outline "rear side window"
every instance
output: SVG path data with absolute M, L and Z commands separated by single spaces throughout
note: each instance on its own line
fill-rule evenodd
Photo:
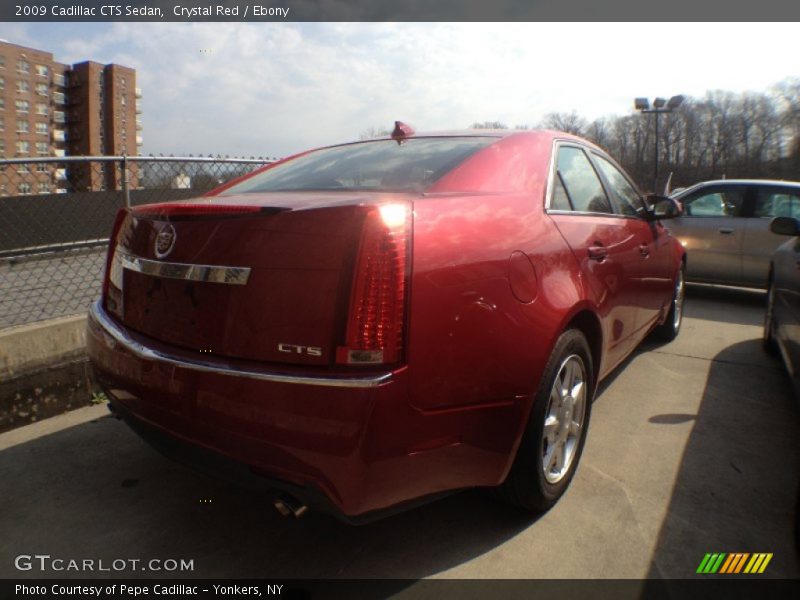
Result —
M 646 211 L 644 203 L 640 195 L 618 168 L 616 167 L 602 156 L 595 154 L 596 161 L 600 170 L 603 174 L 608 182 L 610 191 L 619 207 L 621 214 L 629 216 L 639 216 L 644 215 Z
M 778 189 L 759 188 L 757 194 L 754 215 L 756 217 L 769 217 L 784 216 L 800 218 L 800 192 L 795 193 L 790 191 Z
M 570 146 L 561 146 L 558 151 L 556 170 L 556 178 L 553 197 L 551 199 L 551 208 L 561 208 L 565 204 L 559 186 L 563 186 L 563 192 L 572 210 L 580 212 L 603 213 L 614 213 L 599 179 L 587 156 L 582 149 Z
M 455 137 L 451 138 L 411 138 L 400 144 L 393 140 L 380 140 L 327 148 L 315 151 L 269 169 L 226 190 L 223 195 L 278 191 L 335 190 L 422 191 L 476 152 L 497 140 L 491 137 Z
M 741 216 L 742 207 L 744 202 L 745 188 L 742 186 L 734 188 L 709 191 L 702 191 L 685 198 L 681 198 L 684 208 L 684 215 L 694 217 L 736 217 Z

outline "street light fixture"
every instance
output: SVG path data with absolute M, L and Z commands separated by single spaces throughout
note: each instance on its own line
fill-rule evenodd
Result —
M 659 115 L 663 113 L 668 113 L 679 107 L 685 98 L 681 95 L 676 95 L 671 97 L 668 101 L 660 97 L 654 99 L 653 104 L 653 108 L 650 108 L 649 100 L 646 98 L 635 98 L 634 103 L 635 109 L 643 113 L 652 113 L 655 117 L 655 149 L 654 172 L 653 191 L 656 191 L 658 176 L 658 160 L 659 154 L 658 147 L 659 143 L 658 132 Z

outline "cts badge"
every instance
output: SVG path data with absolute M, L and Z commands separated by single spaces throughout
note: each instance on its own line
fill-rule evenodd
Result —
M 298 345 L 283 343 L 279 343 L 277 347 L 279 352 L 299 354 L 318 357 L 322 356 L 322 349 L 318 347 L 313 347 Z
M 167 223 L 160 230 L 155 239 L 155 254 L 157 258 L 165 258 L 172 250 L 176 240 L 176 233 L 174 228 L 171 224 Z

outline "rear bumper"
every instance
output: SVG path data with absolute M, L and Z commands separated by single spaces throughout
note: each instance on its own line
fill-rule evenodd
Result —
M 259 489 L 287 491 L 307 504 L 357 523 L 458 488 L 500 483 L 510 462 L 508 434 L 520 426 L 518 405 L 422 414 L 407 403 L 408 372 L 406 367 L 391 372 L 335 377 L 327 373 L 272 371 L 244 362 L 198 360 L 181 349 L 171 348 L 121 327 L 96 303 L 89 312 L 86 346 L 98 380 L 105 389 L 116 412 L 158 449 L 179 461 Z

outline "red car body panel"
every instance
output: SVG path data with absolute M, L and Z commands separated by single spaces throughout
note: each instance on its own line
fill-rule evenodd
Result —
M 580 323 L 596 353 L 595 374 L 602 377 L 623 360 L 666 313 L 683 253 L 660 224 L 633 218 L 548 214 L 545 207 L 555 140 L 564 139 L 592 147 L 571 137 L 549 131 L 505 136 L 469 157 L 422 193 L 295 192 L 206 197 L 196 202 L 216 206 L 261 207 L 263 212 L 222 218 L 168 219 L 179 239 L 168 261 L 184 264 L 246 266 L 252 270 L 245 286 L 193 283 L 125 270 L 121 310 L 110 310 L 107 296 L 94 306 L 89 318 L 88 347 L 94 369 L 117 408 L 181 444 L 205 448 L 243 464 L 259 474 L 323 494 L 335 513 L 353 518 L 451 489 L 501 484 L 513 462 L 545 364 L 559 335 L 572 323 Z M 336 347 L 341 344 L 357 261 L 359 233 L 370 209 L 390 202 L 411 208 L 403 349 L 394 364 L 358 367 L 336 364 Z M 118 241 L 131 255 L 157 263 L 155 240 L 166 220 L 149 216 L 143 214 L 123 222 Z M 608 251 L 601 262 L 589 255 L 598 240 Z

